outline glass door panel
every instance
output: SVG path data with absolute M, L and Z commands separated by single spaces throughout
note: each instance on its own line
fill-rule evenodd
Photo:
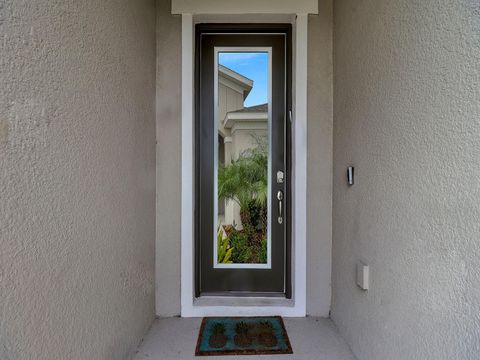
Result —
M 213 238 L 214 244 L 214 268 L 269 268 L 271 264 L 271 234 L 269 230 L 271 221 L 270 177 L 271 171 L 271 133 L 270 129 L 271 77 L 271 48 L 219 48 L 215 47 L 215 82 L 214 97 L 216 106 L 215 113 L 214 130 L 217 134 L 218 142 L 214 152 L 215 162 L 215 204 L 214 208 L 216 213 Z

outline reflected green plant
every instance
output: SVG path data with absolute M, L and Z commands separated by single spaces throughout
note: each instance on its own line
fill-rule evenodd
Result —
M 244 232 L 235 231 L 231 234 L 230 238 L 232 246 L 235 248 L 232 255 L 232 260 L 236 263 L 252 263 L 252 250 L 248 240 L 248 234 Z
M 230 244 L 230 240 L 222 228 L 220 226 L 217 235 L 217 262 L 221 264 L 231 264 L 232 262 L 231 260 L 233 249 Z
M 268 148 L 266 139 L 259 137 L 254 137 L 257 143 L 256 147 L 243 151 L 237 160 L 232 161 L 231 164 L 224 166 L 219 166 L 218 177 L 218 194 L 219 200 L 225 199 L 235 201 L 240 207 L 240 214 L 243 226 L 248 226 L 251 222 L 250 207 L 254 204 L 261 208 L 265 208 L 267 203 L 268 177 Z
M 261 243 L 261 247 L 260 251 L 259 256 L 260 263 L 267 263 L 267 240 L 266 238 L 262 238 Z

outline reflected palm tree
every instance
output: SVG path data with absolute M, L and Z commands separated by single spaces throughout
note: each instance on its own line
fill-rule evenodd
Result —
M 266 231 L 266 217 L 267 213 L 266 209 L 268 188 L 268 146 L 265 138 L 259 137 L 254 137 L 257 144 L 255 147 L 248 149 L 241 153 L 237 160 L 232 161 L 230 165 L 220 165 L 218 175 L 218 194 L 219 200 L 231 200 L 236 202 L 240 207 L 240 216 L 243 228 L 254 225 L 261 225 Z M 260 216 L 260 219 L 252 219 L 253 212 Z

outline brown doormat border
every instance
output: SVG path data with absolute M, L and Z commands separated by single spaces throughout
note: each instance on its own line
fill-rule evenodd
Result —
M 262 355 L 285 354 L 293 354 L 293 350 L 284 324 L 282 317 L 278 316 L 253 316 L 249 317 L 204 317 L 202 321 L 197 340 L 195 355 L 198 356 L 235 355 Z M 218 321 L 235 323 L 241 321 L 248 322 L 252 322 L 264 320 L 268 321 L 270 319 L 277 321 L 280 326 L 282 333 L 282 339 L 287 347 L 283 349 L 270 349 L 266 347 L 264 348 L 249 348 L 223 349 L 221 348 L 217 350 L 201 350 L 202 340 L 206 326 L 208 321 Z

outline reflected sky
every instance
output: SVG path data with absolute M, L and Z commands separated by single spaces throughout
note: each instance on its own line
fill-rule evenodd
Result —
M 254 81 L 254 86 L 244 103 L 246 107 L 267 103 L 268 101 L 268 53 L 264 52 L 248 52 L 244 53 L 238 52 L 227 53 L 223 52 L 219 54 L 219 63 Z

